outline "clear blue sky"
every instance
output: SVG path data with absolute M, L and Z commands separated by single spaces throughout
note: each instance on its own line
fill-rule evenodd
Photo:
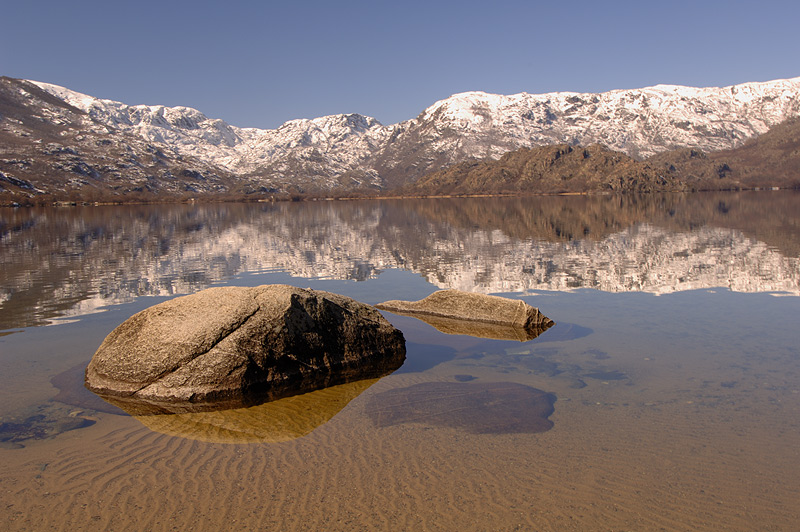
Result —
M 792 1 L 571 1 L 363 1 L 150 1 L 18 1 L 7 1 L 0 11 L 0 75 L 50 82 L 99 97 L 135 104 L 186 105 L 239 126 L 274 128 L 289 119 L 357 112 L 390 124 L 412 118 L 433 102 L 458 92 L 477 90 L 503 94 L 560 91 L 597 92 L 665 83 L 698 86 L 717 86 L 800 76 L 800 2 Z

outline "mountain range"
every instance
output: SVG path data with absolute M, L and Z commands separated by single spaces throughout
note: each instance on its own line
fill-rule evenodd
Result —
M 413 119 L 387 126 L 373 118 L 353 113 L 290 121 L 275 129 L 239 128 L 190 108 L 126 104 L 93 97 L 51 84 L 4 77 L 0 79 L 0 201 L 29 201 L 37 199 L 144 200 L 197 197 L 265 197 L 294 194 L 335 194 L 396 191 L 434 192 L 438 188 L 422 186 L 426 176 L 462 164 L 488 164 L 514 152 L 541 154 L 544 171 L 555 158 L 572 160 L 573 170 L 544 176 L 551 184 L 539 191 L 633 190 L 702 188 L 710 181 L 717 188 L 748 185 L 733 174 L 731 164 L 712 155 L 729 149 L 727 157 L 748 169 L 740 174 L 753 178 L 763 149 L 746 143 L 800 114 L 800 78 L 713 88 L 696 88 L 666 85 L 593 94 L 565 92 L 534 95 L 524 93 L 508 96 L 474 92 L 460 93 L 430 106 Z M 494 180 L 483 187 L 465 187 L 462 193 L 476 193 L 501 190 Z M 569 186 L 558 185 L 577 175 L 582 177 Z M 781 164 L 775 162 L 773 171 L 780 176 Z

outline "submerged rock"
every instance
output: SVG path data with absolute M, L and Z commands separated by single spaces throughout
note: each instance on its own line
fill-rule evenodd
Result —
M 381 376 L 400 367 L 406 355 L 403 335 L 373 308 L 341 295 L 281 285 L 266 285 L 257 287 L 220 287 L 173 299 L 149 308 L 131 317 L 108 335 L 88 365 L 85 380 L 87 388 L 102 396 L 115 398 L 114 404 L 127 403 L 125 410 L 149 413 L 162 407 L 169 412 L 238 407 L 314 390 L 342 382 Z
M 554 411 L 555 395 L 521 384 L 510 382 L 470 383 L 436 382 L 424 382 L 404 388 L 394 389 L 371 396 L 366 406 L 367 413 L 377 427 L 384 427 L 401 424 L 413 423 L 462 429 L 468 432 L 482 434 L 531 433 L 545 432 L 554 426 L 548 418 Z
M 507 339 L 525 341 L 535 338 L 555 323 L 535 308 L 522 301 L 495 296 L 452 290 L 441 290 L 419 301 L 409 301 L 391 300 L 376 305 L 377 308 L 399 314 L 413 316 L 448 334 L 461 334 L 496 339 Z
M 23 417 L 6 420 L 0 419 L 0 448 L 18 449 L 24 447 L 28 440 L 39 440 L 53 438 L 62 433 L 87 427 L 94 425 L 96 421 L 82 411 L 50 401 L 35 407 L 33 412 Z

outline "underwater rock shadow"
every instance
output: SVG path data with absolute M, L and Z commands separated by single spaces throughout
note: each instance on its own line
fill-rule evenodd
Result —
M 406 334 L 406 360 L 395 374 L 423 372 L 445 362 L 451 361 L 460 356 L 468 353 L 499 352 L 506 349 L 520 346 L 519 340 L 503 340 L 472 336 L 444 336 L 441 331 L 434 329 L 423 329 L 425 322 L 416 318 L 396 315 L 391 321 Z M 543 342 L 561 342 L 584 337 L 594 333 L 593 329 L 570 323 L 559 323 L 548 329 L 545 334 L 525 343 L 535 344 Z M 423 342 L 408 341 L 413 338 L 420 338 Z
M 286 397 L 254 406 L 222 410 L 150 415 L 133 415 L 136 419 L 152 431 L 188 439 L 213 443 L 235 444 L 252 443 L 274 443 L 291 441 L 307 435 L 328 422 L 347 406 L 350 402 L 380 379 L 375 378 L 349 382 L 298 395 Z
M 177 409 L 173 411 L 149 403 L 109 397 L 105 399 L 84 387 L 85 364 L 80 364 L 52 378 L 51 382 L 60 392 L 51 400 L 73 406 L 113 414 L 133 417 L 151 431 L 192 440 L 229 444 L 285 442 L 305 436 L 329 421 L 354 399 L 380 379 L 376 378 L 358 380 L 334 385 L 318 390 L 252 405 L 233 408 L 210 409 L 210 405 L 206 404 L 199 411 L 181 410 L 192 405 L 166 405 Z
M 531 343 L 555 342 L 572 340 L 588 336 L 594 333 L 593 329 L 575 324 L 571 323 L 566 323 L 558 322 L 546 331 L 548 333 L 531 340 Z

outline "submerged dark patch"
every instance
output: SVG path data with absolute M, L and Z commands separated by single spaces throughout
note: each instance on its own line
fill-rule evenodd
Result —
M 0 448 L 21 448 L 26 440 L 39 440 L 54 437 L 61 433 L 87 427 L 95 424 L 95 420 L 81 416 L 79 412 L 71 412 L 65 407 L 56 405 L 51 402 L 39 406 L 36 413 L 28 416 L 23 419 L 0 420 Z
M 594 359 L 602 360 L 609 359 L 610 355 L 607 353 L 603 351 L 596 349 L 590 349 L 584 352 L 587 353 L 585 354 L 592 355 Z
M 556 376 L 563 372 L 557 363 L 548 360 L 542 357 L 532 356 L 520 357 L 520 363 L 522 366 L 531 370 L 536 374 L 552 377 Z
M 589 378 L 608 381 L 609 380 L 623 380 L 628 378 L 626 374 L 618 371 L 598 371 L 590 373 L 584 374 L 584 376 Z
M 366 406 L 367 413 L 376 426 L 383 427 L 408 423 L 420 423 L 428 425 L 452 427 L 479 434 L 534 433 L 548 431 L 554 424 L 548 418 L 554 411 L 555 395 L 525 385 L 508 382 L 481 383 L 429 382 L 414 385 L 406 388 L 394 389 L 372 396 Z

